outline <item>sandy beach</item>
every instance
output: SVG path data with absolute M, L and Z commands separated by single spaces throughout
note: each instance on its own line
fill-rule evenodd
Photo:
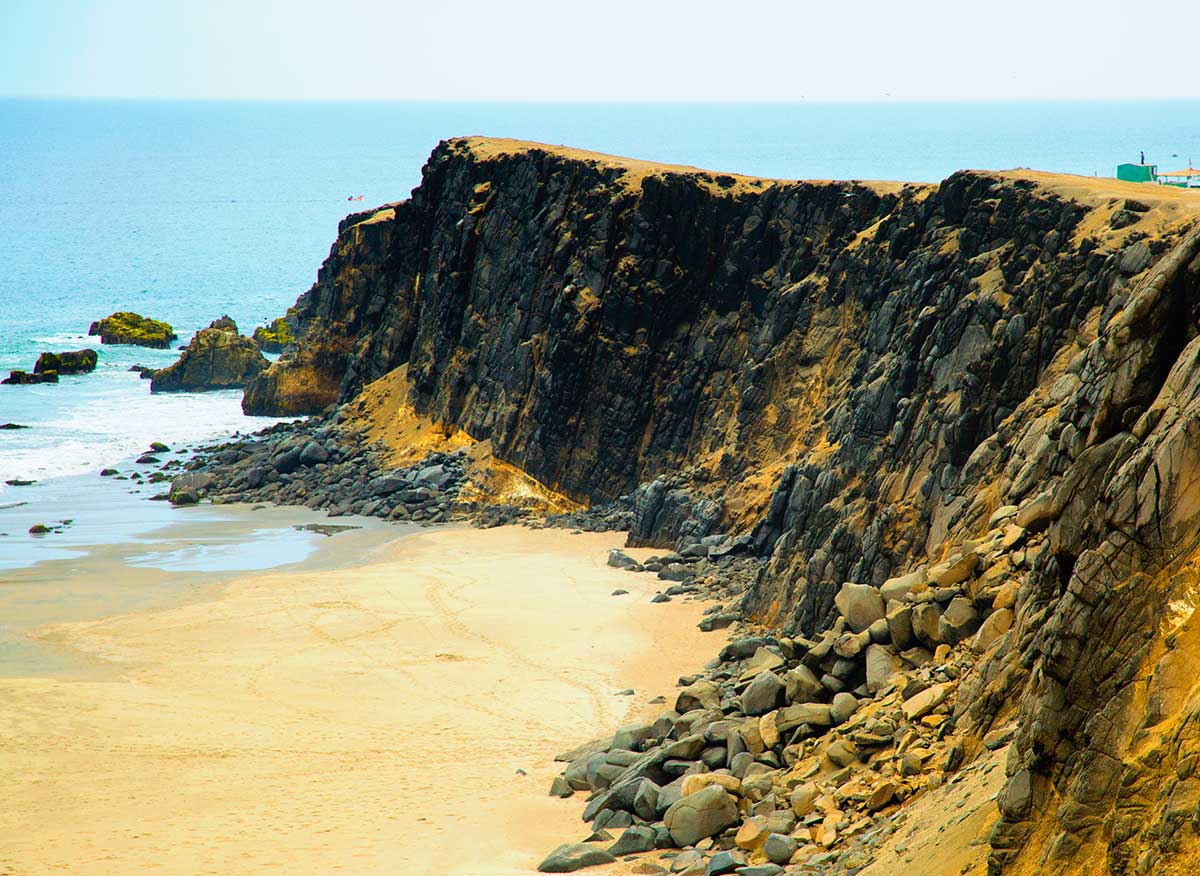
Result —
M 582 839 L 581 796 L 565 801 L 547 797 L 555 754 L 652 707 L 647 700 L 671 692 L 679 669 L 703 664 L 721 642 L 696 630 L 700 604 L 649 604 L 658 580 L 607 568 L 606 554 L 623 536 L 507 527 L 493 530 L 437 529 L 398 539 L 361 566 L 254 574 L 236 579 L 202 602 L 41 629 L 37 634 L 112 667 L 102 679 L 17 678 L 0 680 L 0 777 L 10 803 L 0 811 L 0 874 L 212 873 L 527 874 L 557 843 Z

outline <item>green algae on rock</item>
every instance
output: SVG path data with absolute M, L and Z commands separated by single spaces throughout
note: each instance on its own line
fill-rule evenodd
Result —
M 293 344 L 295 340 L 286 317 L 278 317 L 266 326 L 260 326 L 255 328 L 252 335 L 253 339 L 257 342 L 261 350 L 268 353 L 281 353 L 288 345 Z
M 119 311 L 105 318 L 92 323 L 88 331 L 88 335 L 99 335 L 103 344 L 126 344 L 165 349 L 178 337 L 170 324 L 127 311 Z
M 98 353 L 92 349 L 81 350 L 59 353 L 45 352 L 40 355 L 34 367 L 34 373 L 39 374 L 53 371 L 59 374 L 80 374 L 95 371 L 98 359 Z

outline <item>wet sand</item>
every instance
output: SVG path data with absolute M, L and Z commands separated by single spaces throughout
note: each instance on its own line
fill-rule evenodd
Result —
M 649 604 L 658 579 L 610 569 L 604 559 L 621 535 L 504 529 L 437 529 L 400 539 L 360 565 L 255 574 L 239 578 L 201 602 L 54 627 L 38 634 L 110 668 L 109 678 L 17 678 L 0 680 L 0 776 L 10 804 L 0 809 L 0 873 L 189 873 L 527 874 L 554 845 L 583 838 L 582 797 L 564 801 L 547 797 L 556 753 L 624 722 L 657 694 L 671 695 L 677 673 L 712 656 L 721 640 L 697 631 L 698 603 Z

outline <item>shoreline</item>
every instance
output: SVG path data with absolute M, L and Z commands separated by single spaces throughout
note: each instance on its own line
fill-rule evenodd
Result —
M 12 563 L 0 566 L 0 677 L 47 673 L 59 676 L 94 674 L 96 668 L 46 639 L 29 636 L 32 630 L 63 623 L 89 621 L 137 610 L 164 610 L 204 599 L 238 577 L 267 571 L 300 572 L 342 566 L 356 553 L 371 553 L 393 541 L 419 531 L 417 527 L 390 526 L 372 518 L 348 517 L 331 520 L 322 513 L 299 507 L 237 504 L 178 507 L 147 500 L 144 495 L 115 489 L 106 479 L 71 477 L 63 488 L 74 494 L 70 510 L 57 516 L 76 515 L 76 521 L 62 531 L 40 536 L 27 535 L 22 524 L 0 543 L 15 548 L 8 556 Z M 8 510 L 3 522 L 11 527 L 16 514 L 39 520 L 45 508 L 65 509 L 63 496 L 53 492 L 27 507 Z M 327 526 L 340 527 L 330 537 L 317 530 Z
M 648 705 L 652 696 L 671 693 L 677 670 L 716 648 L 713 638 L 697 631 L 700 602 L 648 603 L 659 580 L 607 567 L 607 550 L 622 541 L 618 533 L 569 535 L 565 530 L 435 528 L 390 541 L 365 563 L 318 571 L 272 571 L 238 576 L 207 598 L 168 608 L 58 625 L 40 634 L 105 662 L 118 676 L 105 681 L 34 678 L 0 679 L 4 700 L 0 775 L 23 805 L 0 819 L 6 863 L 21 869 L 64 867 L 77 873 L 258 871 L 503 874 L 532 872 L 552 847 L 585 836 L 581 798 L 565 801 L 547 796 L 558 752 L 612 730 Z M 63 841 L 69 824 L 76 841 Z

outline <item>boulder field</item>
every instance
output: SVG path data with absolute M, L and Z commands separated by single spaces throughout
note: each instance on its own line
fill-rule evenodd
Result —
M 572 754 L 554 793 L 587 794 L 588 848 L 562 847 L 544 865 L 555 872 L 634 853 L 685 874 L 859 872 L 941 786 L 967 783 L 1002 751 L 1003 775 L 973 871 L 1000 874 L 1186 874 L 1200 866 L 1199 593 L 1200 505 L 1192 486 L 1200 469 L 1200 201 L 1195 192 L 1026 171 L 956 173 L 938 185 L 760 180 L 511 141 L 461 138 L 438 145 L 410 199 L 346 218 L 315 285 L 289 311 L 295 342 L 245 387 L 247 413 L 317 415 L 302 446 L 241 448 L 227 463 L 210 463 L 210 495 L 305 497 L 337 505 L 362 452 L 331 430 L 369 387 L 402 371 L 399 403 L 435 428 L 487 445 L 493 458 L 574 504 L 546 518 L 548 525 L 629 529 L 630 543 L 662 549 L 656 563 L 614 562 L 664 579 L 663 597 L 724 593 L 710 626 L 735 639 L 702 673 L 692 672 L 662 714 Z M 284 473 L 274 461 L 312 441 L 331 457 Z M 394 515 L 399 492 L 353 496 L 347 507 Z M 452 518 L 461 505 L 487 503 L 465 477 L 444 507 Z

